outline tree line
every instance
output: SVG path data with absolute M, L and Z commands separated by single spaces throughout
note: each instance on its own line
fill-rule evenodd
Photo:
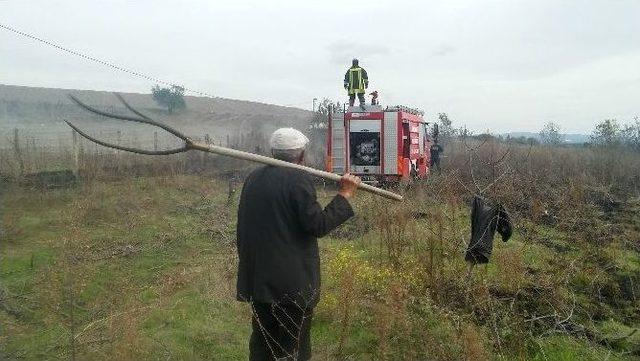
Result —
M 632 122 L 622 123 L 615 119 L 606 119 L 597 124 L 590 134 L 589 140 L 585 145 L 601 147 L 621 147 L 628 148 L 635 151 L 640 152 L 640 117 L 636 116 Z M 560 125 L 555 122 L 547 122 L 539 132 L 537 138 L 531 137 L 510 138 L 509 140 L 519 143 L 555 145 L 555 146 L 565 144 L 565 136 Z M 490 134 L 475 134 L 464 127 L 459 128 L 455 128 L 452 121 L 446 113 L 438 113 L 438 121 L 440 137 L 446 139 L 453 137 L 494 137 Z

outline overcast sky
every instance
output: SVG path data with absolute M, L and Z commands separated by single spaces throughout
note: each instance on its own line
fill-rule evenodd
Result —
M 598 121 L 611 117 L 627 123 L 640 114 L 640 0 L 423 1 L 177 1 L 51 1 L 0 0 L 0 23 L 133 70 L 218 96 L 300 107 L 310 109 L 313 97 L 343 100 L 342 78 L 353 57 L 358 57 L 370 76 L 370 90 L 378 89 L 382 104 L 403 104 L 422 108 L 432 120 L 438 112 L 446 112 L 458 127 L 464 124 L 477 131 L 539 130 L 546 121 L 557 121 L 566 132 L 590 132 Z M 70 55 L 0 28 L 0 83 L 30 86 L 148 92 L 153 83 Z

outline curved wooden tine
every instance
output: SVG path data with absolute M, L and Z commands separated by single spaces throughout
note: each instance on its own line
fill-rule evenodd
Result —
M 144 119 L 151 121 L 153 121 L 152 119 L 137 110 L 130 105 L 121 95 L 121 94 L 114 92 L 113 94 L 119 99 L 128 110 Z
M 83 103 L 73 95 L 69 94 L 69 96 L 76 104 L 89 111 L 96 114 L 115 119 L 130 121 L 146 124 L 153 125 L 158 127 L 166 131 L 183 140 L 188 144 L 192 142 L 188 137 L 183 134 L 175 129 L 171 127 L 153 120 L 148 117 L 144 116 L 140 118 L 115 114 L 102 111 Z
M 167 155 L 179 153 L 184 152 L 188 150 L 187 146 L 167 150 L 155 151 L 147 150 L 136 148 L 127 147 L 113 144 L 102 141 L 90 136 L 82 131 L 72 123 L 66 120 L 64 120 L 68 125 L 82 136 L 87 139 L 98 144 L 106 147 L 125 151 L 139 154 L 152 155 Z

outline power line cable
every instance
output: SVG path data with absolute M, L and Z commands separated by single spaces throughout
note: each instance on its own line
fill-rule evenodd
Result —
M 132 70 L 108 62 L 79 52 L 62 46 L 34 35 L 18 30 L 0 23 L 0 27 L 6 30 L 27 38 L 34 40 L 57 49 L 79 57 L 111 68 L 132 75 L 164 85 L 173 86 L 177 84 L 166 81 Z M 214 95 L 204 92 L 184 87 L 181 87 L 186 91 L 192 93 L 209 97 L 215 97 Z

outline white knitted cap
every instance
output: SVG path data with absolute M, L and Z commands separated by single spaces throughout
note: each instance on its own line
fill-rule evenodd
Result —
M 305 135 L 299 131 L 293 128 L 280 128 L 275 131 L 272 135 L 270 139 L 270 143 L 271 149 L 277 150 L 281 150 L 304 149 L 309 142 L 309 139 Z

